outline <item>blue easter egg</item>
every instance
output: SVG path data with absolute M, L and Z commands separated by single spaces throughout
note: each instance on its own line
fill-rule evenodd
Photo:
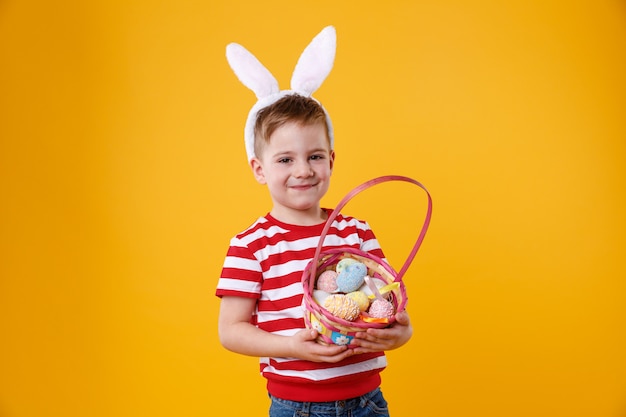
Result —
M 367 267 L 362 263 L 358 262 L 349 265 L 338 274 L 336 281 L 339 292 L 348 293 L 358 290 L 363 285 L 365 276 L 367 275 Z

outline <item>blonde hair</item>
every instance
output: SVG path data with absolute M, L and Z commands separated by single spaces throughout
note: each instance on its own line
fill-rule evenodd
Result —
M 261 155 L 264 144 L 268 143 L 271 136 L 278 128 L 289 122 L 295 122 L 304 125 L 310 125 L 321 123 L 325 128 L 327 138 L 330 145 L 330 138 L 326 116 L 324 109 L 317 101 L 311 98 L 296 94 L 289 94 L 270 105 L 258 111 L 254 129 L 254 134 L 255 140 L 254 147 L 254 151 L 257 156 Z

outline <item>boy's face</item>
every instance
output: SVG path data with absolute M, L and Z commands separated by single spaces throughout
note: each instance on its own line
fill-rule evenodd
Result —
M 320 200 L 327 192 L 334 161 L 334 153 L 330 148 L 324 124 L 320 123 L 305 125 L 293 122 L 289 122 L 274 131 L 263 148 L 261 155 L 252 159 L 250 163 L 255 177 L 259 183 L 267 185 L 274 205 L 272 215 L 278 219 L 290 223 L 320 221 Z

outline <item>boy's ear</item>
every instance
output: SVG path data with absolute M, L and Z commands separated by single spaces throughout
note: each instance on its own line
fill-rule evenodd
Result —
M 334 167 L 335 156 L 335 152 L 331 150 L 329 159 L 330 161 L 330 167 L 331 173 Z
M 250 165 L 254 176 L 257 181 L 261 184 L 266 184 L 266 181 L 262 165 L 260 161 L 257 157 L 253 157 L 250 161 Z

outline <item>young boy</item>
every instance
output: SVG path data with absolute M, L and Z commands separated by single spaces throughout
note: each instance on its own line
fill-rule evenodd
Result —
M 385 329 L 370 329 L 357 335 L 350 347 L 316 343 L 317 331 L 306 329 L 304 322 L 302 272 L 313 257 L 326 221 L 331 211 L 320 206 L 320 201 L 328 189 L 335 159 L 332 123 L 325 109 L 311 95 L 322 83 L 333 65 L 336 42 L 334 27 L 323 29 L 304 50 L 292 75 L 291 90 L 279 90 L 276 79 L 252 54 L 237 43 L 226 47 L 229 63 L 243 84 L 255 92 L 258 100 L 249 112 L 244 131 L 246 150 L 253 173 L 258 182 L 268 187 L 272 201 L 271 211 L 231 240 L 216 292 L 221 301 L 218 324 L 220 341 L 225 348 L 234 352 L 260 358 L 260 371 L 267 380 L 267 387 L 271 400 L 270 417 L 282 417 L 300 415 L 361 417 L 388 416 L 387 404 L 380 390 L 380 373 L 386 366 L 385 350 L 394 349 L 406 343 L 413 333 L 407 312 L 397 313 L 395 324 Z M 338 214 L 325 238 L 323 250 L 352 247 L 385 258 L 380 246 L 367 222 Z
M 301 280 L 302 271 L 313 257 L 322 229 L 331 210 L 320 208 L 320 200 L 328 189 L 335 158 L 330 142 L 326 114 L 320 104 L 312 98 L 289 94 L 258 112 L 255 127 L 254 157 L 249 161 L 257 182 L 268 186 L 273 205 L 271 211 L 232 239 L 216 293 L 221 299 L 219 322 L 219 338 L 224 347 L 236 353 L 259 357 L 261 373 L 267 378 L 267 386 L 272 402 L 270 413 L 271 417 L 292 416 L 298 410 L 322 415 L 381 416 L 388 415 L 386 403 L 380 391 L 380 373 L 386 365 L 384 350 L 396 349 L 410 339 L 412 331 L 406 311 L 396 315 L 397 322 L 387 329 L 370 329 L 354 339 L 355 349 L 337 345 L 327 346 L 316 343 L 317 332 L 305 329 L 302 305 L 303 290 Z M 325 240 L 324 250 L 336 247 L 355 247 L 384 258 L 381 248 L 367 223 L 339 214 Z

